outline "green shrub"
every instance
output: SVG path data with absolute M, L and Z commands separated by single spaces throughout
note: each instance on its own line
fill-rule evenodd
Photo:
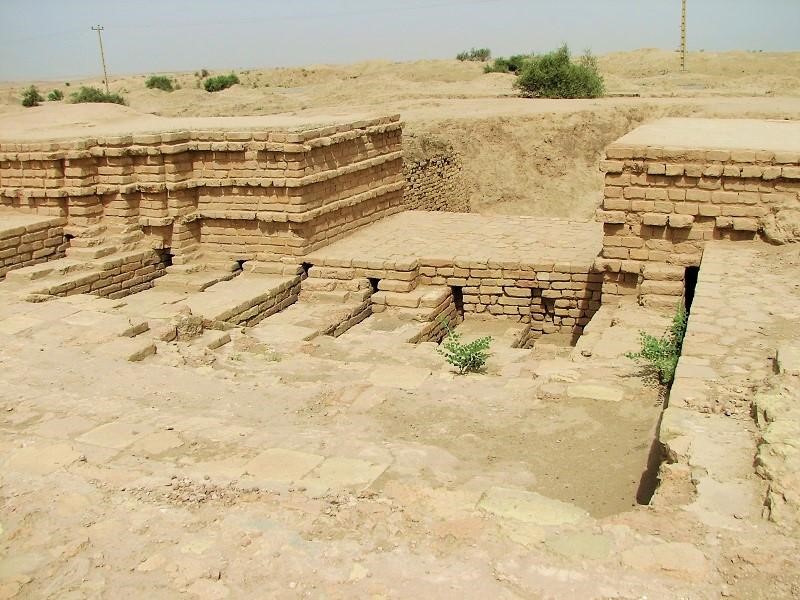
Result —
M 40 102 L 44 101 L 44 99 L 41 95 L 38 90 L 35 86 L 31 85 L 30 87 L 26 89 L 23 93 L 22 100 L 22 106 L 29 107 L 38 106 Z
M 209 78 L 205 80 L 204 85 L 205 90 L 209 92 L 214 92 L 223 90 L 229 88 L 234 85 L 239 83 L 239 79 L 237 75 L 233 73 L 226 75 L 221 75 Z
M 494 60 L 491 64 L 487 64 L 484 68 L 484 73 L 491 73 L 495 72 L 504 73 L 512 73 L 517 74 L 522 68 L 525 62 L 533 57 L 533 55 L 520 54 L 518 55 L 513 55 L 509 58 L 499 57 Z
M 175 88 L 174 88 L 172 79 L 166 76 L 156 75 L 151 75 L 145 82 L 145 84 L 148 89 L 157 89 L 168 92 L 172 92 Z
M 479 338 L 468 343 L 461 343 L 461 335 L 451 329 L 446 321 L 442 321 L 444 326 L 448 333 L 437 350 L 450 364 L 458 369 L 458 373 L 462 375 L 468 373 L 482 371 L 490 354 L 488 351 L 492 340 L 490 336 Z
M 126 105 L 126 102 L 121 95 L 114 93 L 107 93 L 97 88 L 82 86 L 78 92 L 72 93 L 69 100 L 73 103 L 113 103 Z
M 49 101 L 58 101 L 63 100 L 64 96 L 64 95 L 62 91 L 58 89 L 54 89 L 49 93 L 47 97 Z
M 627 353 L 625 356 L 639 363 L 645 362 L 654 372 L 662 384 L 669 385 L 673 381 L 678 361 L 680 357 L 687 324 L 687 316 L 685 311 L 681 306 L 675 313 L 670 329 L 661 338 L 657 338 L 644 332 L 640 332 L 640 351 L 636 353 Z
M 470 61 L 483 62 L 488 61 L 491 57 L 491 51 L 487 48 L 471 48 L 470 50 L 459 53 L 456 57 L 458 61 Z
M 596 59 L 588 52 L 577 64 L 571 61 L 569 48 L 564 44 L 561 48 L 546 54 L 533 57 L 525 61 L 515 85 L 524 97 L 559 98 L 594 98 L 604 95 L 604 81 L 597 69 Z

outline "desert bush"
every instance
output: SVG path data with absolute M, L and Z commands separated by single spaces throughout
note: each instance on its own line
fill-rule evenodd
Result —
M 533 57 L 533 55 L 520 54 L 518 55 L 513 55 L 508 58 L 500 57 L 496 58 L 492 63 L 488 64 L 484 67 L 484 73 L 490 73 L 498 72 L 501 73 L 512 73 L 517 74 L 522 68 L 525 62 Z
M 200 76 L 201 78 L 205 78 L 209 76 L 209 72 L 207 69 L 203 68 L 200 72 Z
M 151 75 L 145 82 L 145 84 L 148 89 L 157 89 L 169 92 L 175 90 L 172 79 L 166 76 L 156 75 Z
M 491 51 L 487 48 L 471 48 L 470 50 L 459 53 L 456 57 L 458 61 L 470 61 L 483 62 L 488 61 L 491 57 Z
M 97 88 L 83 86 L 76 92 L 70 95 L 70 101 L 73 103 L 113 103 L 126 105 L 126 101 L 120 94 L 112 93 L 107 93 Z
M 40 102 L 44 101 L 44 99 L 41 95 L 38 90 L 35 86 L 31 85 L 30 87 L 26 89 L 23 93 L 22 100 L 22 106 L 29 107 L 38 106 Z
M 442 322 L 448 334 L 436 351 L 444 357 L 449 364 L 457 368 L 459 374 L 463 374 L 482 371 L 490 354 L 488 351 L 492 340 L 491 336 L 480 338 L 464 344 L 461 340 L 461 335 L 451 329 L 447 320 Z
M 47 97 L 49 101 L 58 101 L 63 100 L 64 96 L 63 92 L 59 89 L 54 89 L 49 93 Z
M 204 87 L 206 91 L 211 92 L 221 91 L 239 83 L 239 79 L 236 74 L 232 73 L 228 75 L 221 75 L 204 80 Z
M 567 44 L 547 54 L 532 57 L 525 61 L 515 85 L 523 96 L 546 98 L 595 98 L 603 95 L 605 89 L 603 79 L 597 69 L 597 62 L 588 51 L 577 63 L 572 62 Z
M 674 378 L 676 367 L 681 354 L 683 341 L 685 336 L 687 323 L 687 314 L 681 306 L 674 316 L 670 328 L 660 339 L 645 332 L 640 332 L 640 348 L 639 352 L 624 355 L 638 363 L 644 363 L 649 366 L 658 377 L 660 383 L 667 385 L 671 384 Z

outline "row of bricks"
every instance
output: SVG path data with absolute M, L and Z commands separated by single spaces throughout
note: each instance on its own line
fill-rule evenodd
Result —
M 629 161 L 607 161 L 601 161 L 600 169 L 605 172 L 618 174 L 626 171 L 637 174 L 646 173 L 650 175 L 664 175 L 668 177 L 728 177 L 759 178 L 767 180 L 773 180 L 782 177 L 788 179 L 800 179 L 800 166 L 784 166 L 748 164 L 723 164 L 719 163 L 705 164 L 693 164 Z
M 315 188 L 310 184 L 301 183 L 295 186 L 290 180 L 252 179 L 234 179 L 227 180 L 193 180 L 174 183 L 145 183 L 141 182 L 121 185 L 97 184 L 82 186 L 54 186 L 53 182 L 42 181 L 33 186 L 8 185 L 0 188 L 0 197 L 19 199 L 32 198 L 70 198 L 70 202 L 81 197 L 91 197 L 120 194 L 178 194 L 185 192 L 196 194 L 200 193 L 223 196 L 227 195 L 258 194 L 258 188 L 276 189 L 281 193 L 290 196 L 308 196 L 312 193 L 322 197 L 326 196 L 324 188 Z M 398 190 L 406 186 L 404 181 L 395 171 L 376 176 L 376 179 L 357 183 L 363 191 L 372 190 L 375 186 L 376 181 L 385 181 L 398 184 Z M 359 190 L 351 190 L 351 194 L 357 194 Z M 275 193 L 273 190 L 265 193 Z
M 757 163 L 800 164 L 800 152 L 741 149 L 725 150 L 720 149 L 710 150 L 676 148 L 652 146 L 627 146 L 623 144 L 612 144 L 606 148 L 606 159 L 611 160 L 639 159 L 644 160 L 663 160 L 667 162 L 688 162 L 695 163 L 718 162 L 723 163 L 730 162 L 750 164 Z
M 16 252 L 8 256 L 4 256 L 4 252 L 0 252 L 0 266 L 7 267 L 16 265 L 23 266 L 30 264 L 34 264 L 47 257 L 59 257 L 64 255 L 65 246 L 49 246 L 36 250 L 22 253 Z
M 104 164 L 110 166 L 160 164 L 193 161 L 197 159 L 208 161 L 239 161 L 257 159 L 294 163 L 303 168 L 307 166 L 315 167 L 339 160 L 373 156 L 390 151 L 396 151 L 402 148 L 400 136 L 394 134 L 344 140 L 326 147 L 304 147 L 300 145 L 285 145 L 262 143 L 184 143 L 161 147 L 131 145 L 126 147 L 106 148 L 98 147 L 74 152 L 32 152 L 0 153 L 0 167 L 7 165 L 36 165 L 50 167 L 65 165 L 70 166 L 82 166 L 88 164 Z
M 720 212 L 723 214 L 714 218 L 715 225 L 718 229 L 731 227 L 737 230 L 748 231 L 758 231 L 759 227 L 758 218 L 766 215 L 768 211 L 751 209 L 744 207 L 732 207 Z M 675 229 L 681 229 L 690 228 L 695 222 L 695 214 L 649 214 L 645 213 L 641 218 L 641 223 L 648 226 L 659 227 L 669 227 Z M 598 211 L 598 220 L 611 225 L 631 223 L 630 214 L 619 211 Z M 701 214 L 700 216 L 714 217 L 712 214 Z M 704 239 L 713 239 L 713 237 L 704 235 Z
M 67 141 L 21 142 L 0 142 L 0 152 L 12 153 L 16 152 L 31 153 L 52 152 L 60 150 L 86 150 L 96 147 L 108 149 L 119 147 L 133 146 L 170 148 L 170 146 L 157 146 L 161 144 L 179 144 L 196 142 L 244 142 L 251 141 L 295 145 L 323 138 L 331 143 L 338 143 L 368 135 L 390 134 L 399 135 L 402 125 L 398 118 L 381 118 L 303 131 L 269 130 L 236 131 L 215 130 L 187 131 L 137 134 L 88 138 Z
M 32 227 L 20 227 L 10 228 L 6 230 L 0 230 L 0 249 L 18 245 L 25 244 L 50 238 L 59 238 L 63 236 L 63 226 L 47 228 L 37 230 Z
M 790 179 L 767 180 L 748 178 L 715 178 L 703 177 L 699 178 L 654 176 L 645 174 L 606 174 L 604 182 L 607 194 L 614 194 L 614 188 L 639 187 L 645 188 L 694 189 L 760 192 L 765 193 L 784 192 L 796 194 L 800 189 L 800 180 Z
M 769 211 L 767 207 L 758 205 L 737 205 L 733 204 L 721 205 L 710 205 L 687 202 L 672 205 L 669 203 L 644 200 L 628 202 L 628 201 L 605 200 L 603 205 L 605 210 L 639 214 L 643 218 L 658 221 L 664 226 L 669 214 L 713 217 L 714 216 L 742 216 L 761 217 L 766 215 Z M 656 225 L 656 221 L 648 224 Z
M 4 188 L 83 188 L 95 186 L 129 186 L 137 184 L 150 187 L 171 184 L 184 184 L 189 187 L 229 187 L 236 185 L 255 187 L 302 187 L 333 180 L 340 184 L 340 179 L 348 178 L 356 183 L 367 183 L 380 176 L 393 175 L 400 179 L 402 175 L 400 168 L 401 157 L 395 153 L 310 174 L 302 174 L 294 177 L 286 170 L 253 168 L 249 169 L 190 169 L 159 174 L 133 172 L 125 174 L 110 174 L 98 173 L 90 169 L 65 169 L 66 173 L 49 176 L 42 172 L 23 173 L 0 171 L 0 185 Z
M 743 204 L 747 205 L 766 204 L 771 204 L 794 200 L 797 196 L 791 193 L 779 192 L 761 192 L 715 191 L 696 189 L 629 187 L 612 187 L 606 189 L 604 199 L 623 207 L 626 202 L 659 201 L 671 201 L 676 204 L 687 202 L 719 204 Z
M 64 243 L 63 236 L 58 236 L 35 241 L 28 243 L 22 243 L 3 248 L 0 252 L 0 258 L 5 259 L 17 254 L 28 254 L 38 252 L 44 249 L 57 247 Z

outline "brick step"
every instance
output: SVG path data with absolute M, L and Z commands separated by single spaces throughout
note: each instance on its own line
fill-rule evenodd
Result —
M 224 322 L 239 325 L 254 325 L 266 317 L 282 310 L 296 301 L 298 296 L 300 279 L 299 275 L 291 276 L 263 275 L 252 273 L 244 273 L 232 279 L 214 284 L 200 293 L 193 294 L 179 304 L 188 306 L 194 315 L 202 316 L 206 323 Z
M 152 258 L 157 255 L 154 250 L 145 248 L 138 248 L 119 252 L 112 255 L 98 257 L 88 262 L 95 268 L 105 271 L 114 269 L 126 263 L 142 261 Z
M 235 271 L 213 270 L 202 270 L 185 273 L 177 272 L 170 272 L 154 281 L 154 288 L 165 290 L 188 291 L 202 291 L 220 282 L 232 279 L 241 272 Z
M 323 278 L 313 278 L 309 277 L 303 280 L 302 287 L 303 292 L 322 292 L 345 291 L 352 291 L 371 290 L 370 282 L 365 278 L 359 278 L 348 280 L 342 280 Z
M 62 258 L 10 271 L 6 276 L 6 282 L 28 282 L 44 278 L 51 275 L 64 275 L 76 271 L 84 270 L 88 268 L 87 263 L 66 258 Z
M 298 302 L 264 320 L 248 332 L 251 336 L 272 346 L 308 341 L 323 335 L 338 337 L 371 315 L 371 306 L 369 302 L 361 301 L 328 302 L 307 299 L 303 296 Z
M 363 289 L 352 291 L 343 290 L 321 291 L 301 291 L 300 296 L 305 302 L 339 303 L 356 302 L 364 302 L 371 296 L 372 292 L 368 289 Z
M 452 293 L 450 288 L 445 286 L 437 286 L 421 285 L 407 292 L 399 292 L 379 291 L 371 295 L 373 304 L 392 307 L 409 308 L 434 308 L 438 306 L 448 298 Z
M 284 275 L 288 276 L 295 275 L 300 275 L 303 271 L 302 266 L 298 264 L 287 264 L 279 262 L 259 261 L 246 261 L 242 267 L 243 271 L 251 273 L 274 275 Z
M 65 296 L 82 293 L 90 293 L 92 284 L 100 279 L 102 275 L 101 271 L 94 269 L 85 269 L 61 274 L 52 274 L 40 280 L 37 280 L 23 290 L 26 295 L 34 295 Z
M 104 243 L 100 245 L 83 247 L 79 247 L 71 245 L 66 251 L 66 257 L 81 260 L 90 260 L 110 256 L 118 251 L 118 247 Z

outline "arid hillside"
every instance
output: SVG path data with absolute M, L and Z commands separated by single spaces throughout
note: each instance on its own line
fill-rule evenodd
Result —
M 373 61 L 349 65 L 329 65 L 237 71 L 242 84 L 214 94 L 202 90 L 200 72 L 171 74 L 181 87 L 172 93 L 147 89 L 143 83 L 151 73 L 110 78 L 112 91 L 123 93 L 131 108 L 89 106 L 60 116 L 78 127 L 90 127 L 97 119 L 126 120 L 143 113 L 169 117 L 254 116 L 277 115 L 304 120 L 323 120 L 326 116 L 359 113 L 401 113 L 407 124 L 405 131 L 410 151 L 419 152 L 419 148 L 450 146 L 462 157 L 464 184 L 475 212 L 544 215 L 589 219 L 599 198 L 601 178 L 596 165 L 603 147 L 641 123 L 663 116 L 694 116 L 800 118 L 800 53 L 690 52 L 687 72 L 680 71 L 678 53 L 648 49 L 600 56 L 599 60 L 609 97 L 598 100 L 532 100 L 515 97 L 514 75 L 485 74 L 481 63 L 435 60 L 400 63 Z M 56 106 L 25 109 L 18 103 L 23 88 L 34 83 L 45 92 L 56 87 L 67 93 L 81 85 L 101 86 L 101 79 L 64 82 L 19 82 L 0 84 L 0 114 L 21 116 L 24 111 L 48 111 L 46 118 L 27 117 L 45 126 L 53 117 Z

